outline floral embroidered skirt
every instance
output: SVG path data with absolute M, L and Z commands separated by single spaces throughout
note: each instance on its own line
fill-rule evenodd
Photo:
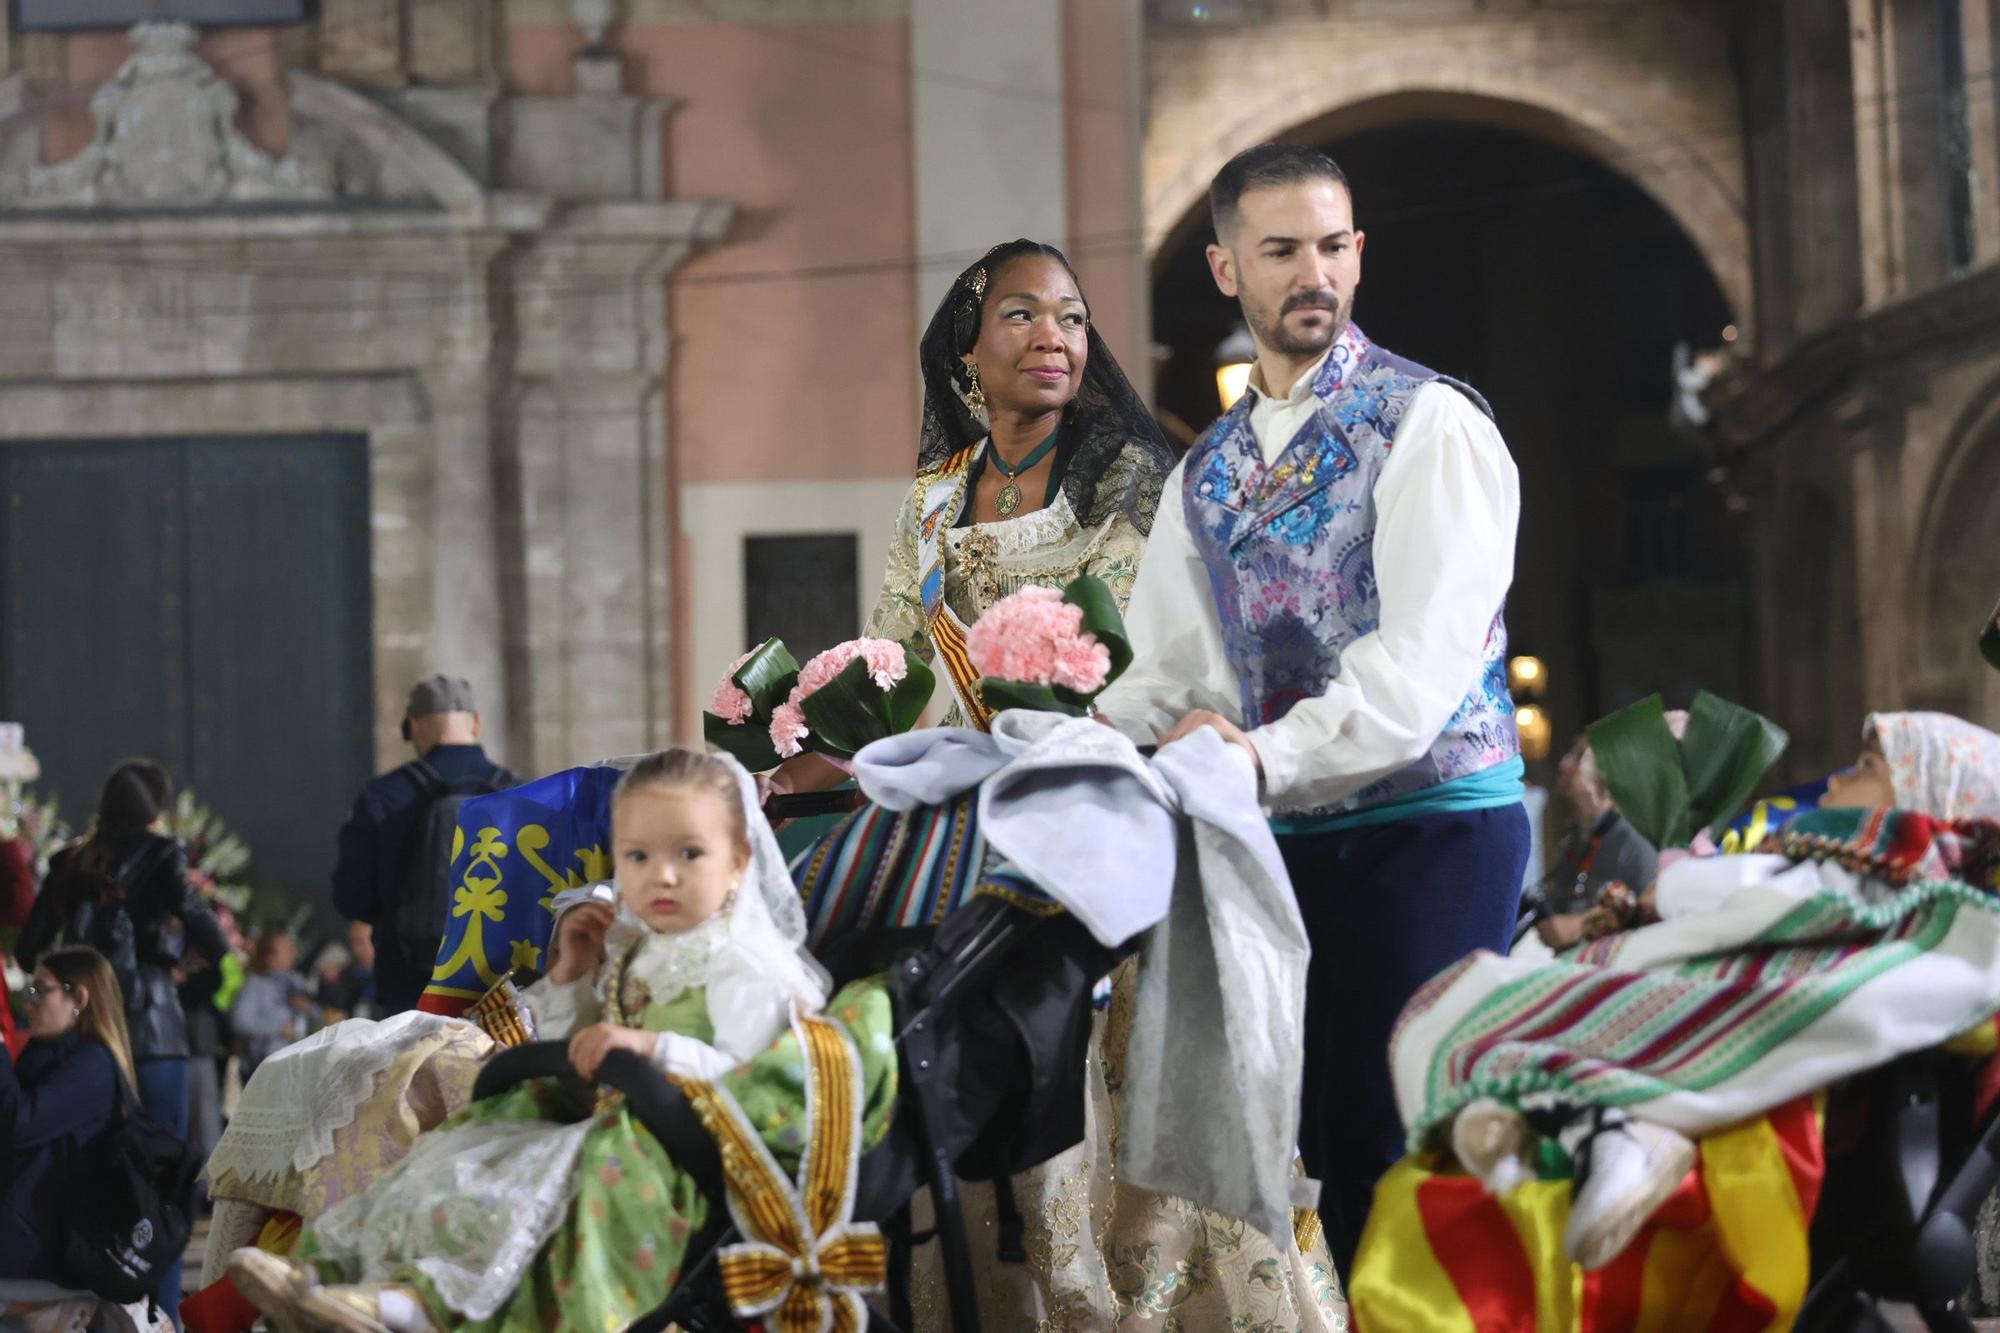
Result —
M 615 1333 L 665 1301 L 678 1280 L 689 1237 L 705 1220 L 708 1202 L 620 1101 L 598 1107 L 594 1092 L 570 1081 L 537 1081 L 474 1104 L 432 1133 L 374 1186 L 307 1226 L 296 1251 L 330 1282 L 405 1282 L 420 1290 L 438 1326 L 510 1333 Z M 789 1030 L 754 1060 L 718 1080 L 734 1097 L 783 1169 L 795 1171 L 804 1139 L 805 1069 L 796 1037 Z M 885 1134 L 894 1110 L 897 1076 L 888 993 L 878 981 L 862 981 L 843 989 L 826 1010 L 851 1034 L 862 1063 L 864 1152 Z
M 988 1326 L 1045 1333 L 1090 1333 L 1112 1329 L 1191 1333 L 1212 1329 L 1256 1333 L 1344 1333 L 1350 1327 L 1347 1303 L 1315 1217 L 1301 1213 L 1299 1232 L 1277 1244 L 1240 1220 L 1134 1186 L 1117 1173 L 1119 1106 L 1137 962 L 1115 973 L 1111 1008 L 1094 1022 L 1084 1141 L 1009 1182 L 1024 1225 L 1025 1263 L 1007 1263 L 997 1258 L 998 1214 L 992 1185 L 968 1181 L 963 1192 L 981 1310 Z M 918 1333 L 944 1333 L 950 1326 L 942 1268 L 931 1249 L 917 1251 L 912 1292 Z M 930 1224 L 920 1205 L 917 1228 Z

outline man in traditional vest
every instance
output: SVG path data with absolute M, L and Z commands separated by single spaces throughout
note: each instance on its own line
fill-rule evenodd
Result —
M 1512 575 L 1519 502 L 1516 468 L 1483 400 L 1472 389 L 1375 346 L 1350 321 L 1364 241 L 1343 172 L 1321 152 L 1275 144 L 1248 149 L 1221 169 L 1210 192 L 1217 242 L 1206 251 L 1217 287 L 1239 301 L 1259 355 L 1246 394 L 1198 440 L 1166 485 L 1127 616 L 1137 661 L 1101 700 L 1106 719 L 1136 741 L 1167 743 L 1209 725 L 1253 760 L 1311 940 L 1301 1146 L 1307 1170 L 1323 1182 L 1321 1210 L 1335 1261 L 1348 1276 L 1377 1179 L 1404 1151 L 1386 1057 L 1392 1023 L 1418 987 L 1473 949 L 1508 950 L 1529 846 L 1516 727 L 1506 681 L 1503 603 Z

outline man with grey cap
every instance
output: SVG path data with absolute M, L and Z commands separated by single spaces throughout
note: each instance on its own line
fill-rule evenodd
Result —
M 449 861 L 459 806 L 469 798 L 517 785 L 521 779 L 489 758 L 479 742 L 481 718 L 471 684 L 463 678 L 434 673 L 412 688 L 401 730 L 418 757 L 367 783 L 339 835 L 338 860 L 332 877 L 334 906 L 347 918 L 370 924 L 375 948 L 375 998 L 379 1018 L 417 1007 L 430 975 L 450 902 Z

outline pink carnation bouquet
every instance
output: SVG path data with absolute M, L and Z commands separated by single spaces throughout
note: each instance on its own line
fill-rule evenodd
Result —
M 979 688 L 983 703 L 995 712 L 1008 708 L 1028 708 L 1082 715 L 1088 712 L 1092 701 L 1130 663 L 1131 653 L 1114 598 L 1103 582 L 1085 574 L 1061 589 L 1028 586 L 992 604 L 967 634 L 967 653 L 981 677 Z
M 801 668 L 780 640 L 771 639 L 738 659 L 717 686 L 704 719 L 705 738 L 755 771 L 765 771 L 809 749 L 843 761 L 871 741 L 912 728 L 920 717 L 934 686 L 934 675 L 898 642 L 864 637 L 845 642 L 814 656 Z

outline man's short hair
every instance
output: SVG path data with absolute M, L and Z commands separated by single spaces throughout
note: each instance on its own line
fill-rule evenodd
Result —
M 1247 149 L 1233 157 L 1214 177 L 1209 192 L 1211 219 L 1219 242 L 1237 222 L 1241 196 L 1254 190 L 1324 179 L 1339 184 L 1352 199 L 1352 189 L 1342 169 L 1329 155 L 1309 147 L 1267 142 Z

